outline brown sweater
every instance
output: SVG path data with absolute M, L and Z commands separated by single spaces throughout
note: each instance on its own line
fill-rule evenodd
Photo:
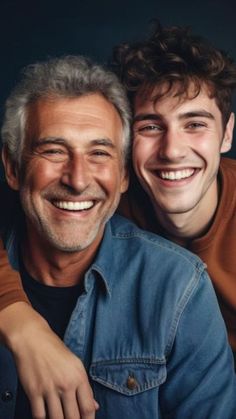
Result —
M 236 160 L 222 159 L 220 170 L 220 175 L 221 195 L 219 205 L 213 223 L 207 233 L 202 237 L 196 240 L 192 241 L 188 247 L 190 251 L 197 254 L 207 265 L 208 271 L 213 283 L 218 300 L 226 325 L 231 346 L 234 352 L 236 352 Z
M 10 267 L 7 256 L 6 252 L 3 248 L 2 242 L 0 239 L 0 310 L 15 302 L 19 301 L 23 301 L 28 302 L 27 298 L 22 288 L 21 280 L 19 274 Z
M 234 352 L 236 352 L 236 160 L 224 159 L 221 160 L 219 179 L 221 187 L 221 193 L 220 202 L 212 225 L 206 235 L 193 241 L 189 244 L 188 249 L 200 256 L 206 264 L 215 289 L 228 332 L 230 343 Z M 142 195 L 142 192 L 137 184 L 132 183 L 129 193 L 122 201 L 119 211 L 123 214 L 132 219 L 142 227 L 160 234 L 165 235 L 165 233 L 157 223 L 146 195 Z M 15 301 L 28 301 L 22 289 L 20 278 L 18 274 L 9 268 L 6 252 L 3 250 L 1 242 L 0 251 L 0 310 Z
M 226 158 L 222 158 L 219 172 L 220 196 L 219 204 L 212 224 L 207 233 L 203 236 L 197 239 L 190 241 L 186 247 L 191 251 L 199 256 L 207 265 L 208 271 L 213 283 L 218 300 L 227 328 L 230 344 L 235 354 L 236 352 L 236 160 Z M 131 176 L 131 187 L 127 196 L 121 201 L 120 212 L 137 223 L 141 227 L 159 234 L 165 236 L 165 232 L 158 223 L 148 197 L 143 192 Z

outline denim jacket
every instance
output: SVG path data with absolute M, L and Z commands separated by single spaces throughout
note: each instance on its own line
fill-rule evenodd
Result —
M 114 216 L 107 224 L 99 251 L 93 263 L 86 273 L 84 283 L 84 292 L 79 298 L 68 325 L 64 339 L 66 344 L 85 364 L 94 393 L 95 398 L 101 407 L 96 414 L 96 419 L 159 419 L 163 418 L 184 419 L 236 419 L 236 388 L 232 354 L 227 342 L 225 327 L 219 310 L 214 292 L 203 263 L 196 256 L 168 241 L 150 233 L 144 232 L 122 217 Z M 17 382 L 17 376 L 12 356 L 8 350 L 2 346 L 0 350 L 0 419 L 13 419 Z M 17 267 L 17 256 L 16 237 L 12 234 L 8 237 L 7 246 L 12 265 Z

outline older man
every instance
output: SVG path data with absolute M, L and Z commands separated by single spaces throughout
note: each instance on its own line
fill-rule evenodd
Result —
M 236 412 L 235 383 L 232 355 L 227 343 L 226 333 L 211 284 L 203 264 L 197 257 L 161 238 L 141 230 L 121 217 L 113 215 L 122 193 L 127 189 L 128 183 L 125 165 L 129 133 L 129 111 L 123 90 L 115 76 L 81 58 L 69 57 L 35 65 L 28 68 L 22 80 L 8 100 L 3 128 L 3 158 L 7 182 L 13 190 L 18 191 L 23 214 L 10 230 L 3 225 L 5 240 L 12 265 L 19 270 L 25 291 L 33 306 L 48 322 L 57 335 L 62 338 L 73 353 L 83 361 L 98 405 L 94 402 L 84 406 L 83 391 L 76 389 L 56 394 L 55 388 L 32 402 L 33 416 L 37 417 L 64 418 L 94 417 L 95 409 L 97 418 L 111 418 L 132 417 L 146 419 L 166 416 L 176 418 L 233 418 Z M 1 374 L 0 379 L 1 392 L 0 413 L 5 419 L 30 417 L 30 408 L 22 387 L 17 385 L 17 375 L 11 353 L 3 346 L 0 351 Z M 26 372 L 20 371 L 22 382 Z

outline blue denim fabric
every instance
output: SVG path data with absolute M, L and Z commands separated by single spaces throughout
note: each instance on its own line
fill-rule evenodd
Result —
M 101 407 L 96 415 L 96 419 L 157 419 L 161 418 L 186 419 L 236 419 L 236 388 L 232 354 L 227 342 L 226 332 L 213 289 L 202 262 L 194 255 L 164 239 L 143 231 L 121 217 L 115 215 L 107 225 L 101 246 L 94 262 L 85 275 L 85 291 L 79 298 L 67 328 L 64 340 L 67 346 L 82 359 L 88 372 L 95 397 Z M 3 346 L 0 350 L 0 394 L 7 390 L 13 394 L 13 399 L 9 401 L 0 400 L 0 419 L 14 419 L 14 404 L 17 379 L 13 362 L 8 351 Z M 13 265 L 17 266 L 15 239 L 13 235 L 8 240 L 9 255 Z

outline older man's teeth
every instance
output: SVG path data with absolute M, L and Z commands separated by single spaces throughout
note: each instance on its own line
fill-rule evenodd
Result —
M 72 211 L 77 211 L 86 210 L 90 208 L 94 205 L 93 201 L 74 202 L 70 201 L 56 201 L 58 202 L 54 202 L 54 205 L 59 208 L 62 209 Z
M 194 173 L 194 169 L 183 169 L 185 170 L 171 171 L 162 171 L 160 172 L 160 176 L 162 179 L 173 180 L 179 180 L 184 179 L 190 177 Z

